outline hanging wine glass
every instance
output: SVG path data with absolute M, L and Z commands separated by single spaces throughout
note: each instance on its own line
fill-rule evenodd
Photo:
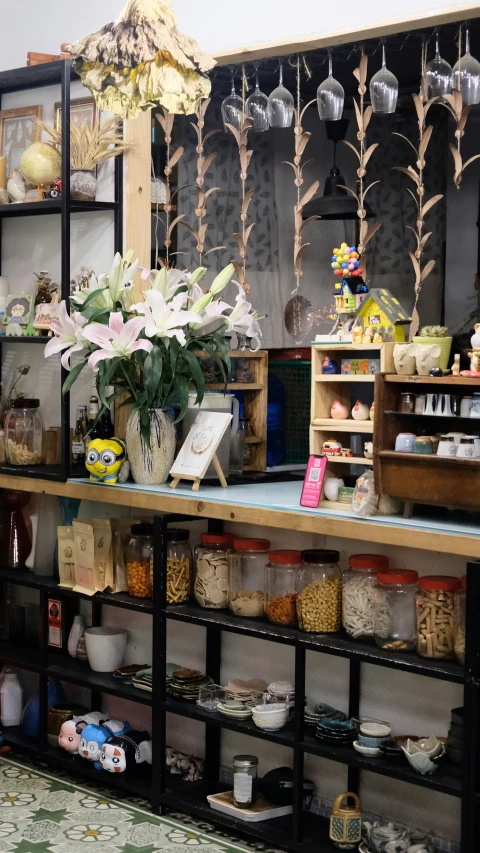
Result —
M 456 63 L 453 70 L 453 86 L 461 92 L 463 105 L 474 105 L 480 103 L 480 64 L 470 53 L 470 35 L 469 28 L 467 25 L 466 30 L 466 35 L 465 54 Z
M 246 112 L 249 117 L 253 119 L 253 130 L 257 132 L 263 132 L 269 130 L 269 100 L 267 96 L 260 91 L 259 82 L 259 64 L 255 62 L 255 78 L 256 84 L 254 92 L 248 98 L 246 102 Z
M 396 108 L 398 96 L 398 81 L 395 75 L 386 68 L 385 42 L 382 38 L 382 67 L 372 78 L 370 84 L 370 95 L 373 112 L 377 115 L 386 115 L 394 113 Z
M 291 126 L 294 113 L 294 99 L 290 92 L 283 86 L 283 62 L 280 60 L 279 75 L 279 85 L 270 95 L 268 99 L 268 114 L 270 127 L 279 128 L 287 128 Z
M 236 94 L 233 68 L 230 68 L 231 78 L 231 92 L 224 100 L 221 105 L 222 117 L 225 129 L 227 130 L 226 125 L 229 124 L 240 132 L 241 128 L 244 107 L 242 98 Z
M 441 57 L 439 49 L 439 36 L 437 28 L 435 32 L 436 41 L 435 56 L 425 67 L 425 80 L 427 84 L 428 95 L 428 99 L 439 97 L 440 98 L 447 94 L 451 94 L 453 86 L 453 73 L 451 65 Z
M 329 69 L 329 75 L 319 86 L 317 90 L 317 103 L 320 120 L 325 121 L 336 121 L 341 119 L 343 113 L 344 103 L 344 90 L 342 85 L 332 77 L 332 51 L 329 47 L 328 51 Z

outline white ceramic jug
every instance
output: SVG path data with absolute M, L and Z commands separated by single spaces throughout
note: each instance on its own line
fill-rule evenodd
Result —
M 185 438 L 193 424 L 199 411 L 209 411 L 232 414 L 233 418 L 230 430 L 227 430 L 218 448 L 216 453 L 225 476 L 229 476 L 230 468 L 230 453 L 231 437 L 237 434 L 239 423 L 239 403 L 236 397 L 232 394 L 220 392 L 206 392 L 200 407 L 195 403 L 196 393 L 189 394 L 188 408 L 183 423 L 183 434 Z M 207 470 L 206 478 L 218 478 L 212 463 Z

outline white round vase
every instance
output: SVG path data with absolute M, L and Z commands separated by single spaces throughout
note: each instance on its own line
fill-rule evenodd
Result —
M 157 485 L 166 483 L 174 458 L 176 443 L 175 427 L 172 419 L 168 413 L 160 409 L 150 410 L 150 449 L 145 443 L 140 432 L 140 418 L 138 412 L 132 413 L 127 424 L 126 433 L 127 454 L 131 467 L 133 477 L 136 483 L 150 485 Z
M 128 634 L 125 629 L 105 627 L 88 628 L 85 632 L 85 641 L 88 660 L 90 666 L 93 671 L 100 672 L 112 672 L 117 669 L 122 665 L 125 655 Z

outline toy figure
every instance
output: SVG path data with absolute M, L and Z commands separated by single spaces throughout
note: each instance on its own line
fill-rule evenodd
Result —
M 132 770 L 138 765 L 144 763 L 152 764 L 152 742 L 148 732 L 131 731 L 127 734 L 108 738 L 104 743 L 100 758 L 100 764 L 102 769 L 112 773 L 121 773 Z
M 339 371 L 338 367 L 338 363 L 333 359 L 332 359 L 327 356 L 326 355 L 322 363 L 322 374 L 337 374 Z
M 114 484 L 118 482 L 122 467 L 130 465 L 126 460 L 126 445 L 124 440 L 118 438 L 106 439 L 97 438 L 90 442 L 87 453 L 85 465 L 90 475 L 90 481 L 95 482 Z M 122 478 L 120 482 L 126 482 Z
M 49 194 L 50 198 L 57 199 L 61 197 L 62 189 L 62 179 L 58 176 L 51 187 Z
M 371 344 L 372 342 L 373 337 L 374 333 L 373 329 L 371 327 L 367 326 L 364 330 L 362 341 L 363 344 Z
M 78 754 L 82 732 L 88 724 L 102 725 L 108 721 L 108 715 L 101 712 L 91 712 L 80 717 L 73 717 L 62 724 L 58 738 L 58 743 L 61 748 L 73 754 Z
M 94 762 L 95 769 L 101 770 L 100 759 L 103 746 L 107 739 L 114 735 L 117 736 L 130 732 L 131 728 L 128 722 L 124 723 L 114 720 L 109 720 L 106 724 L 102 725 L 89 724 L 82 730 L 78 754 L 87 760 Z
M 352 343 L 355 344 L 361 344 L 363 341 L 363 327 L 358 325 L 353 328 L 352 333 Z
M 456 353 L 454 357 L 454 362 L 452 366 L 452 375 L 455 376 L 459 376 L 460 374 L 460 354 Z

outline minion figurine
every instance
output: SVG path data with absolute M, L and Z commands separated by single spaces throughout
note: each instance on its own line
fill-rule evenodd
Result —
M 96 438 L 92 440 L 88 447 L 85 464 L 90 476 L 90 480 L 94 482 L 110 484 L 114 484 L 118 482 L 125 482 L 128 478 L 129 468 L 129 464 L 126 458 L 126 446 L 125 441 L 119 438 L 105 439 Z

